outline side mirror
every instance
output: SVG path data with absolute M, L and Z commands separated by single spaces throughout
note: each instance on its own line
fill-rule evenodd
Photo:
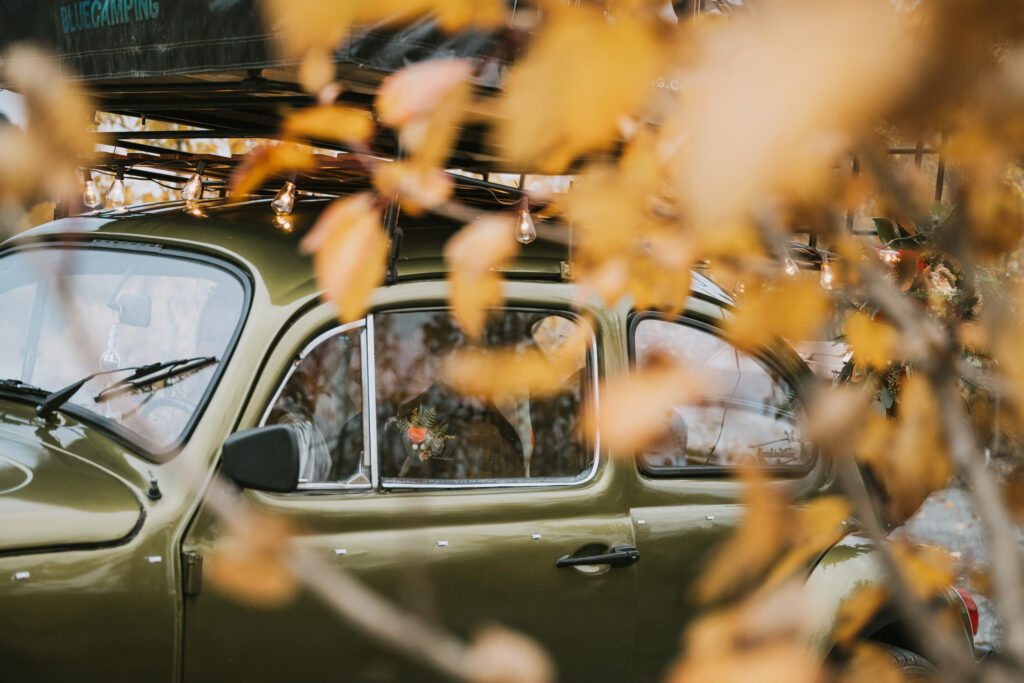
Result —
M 225 440 L 222 451 L 223 473 L 241 487 L 273 492 L 292 492 L 297 489 L 300 465 L 300 442 L 296 429 L 291 424 L 281 424 L 236 432 Z

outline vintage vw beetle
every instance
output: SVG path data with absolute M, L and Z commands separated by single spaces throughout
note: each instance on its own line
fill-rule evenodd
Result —
M 321 301 L 310 260 L 297 252 L 297 240 L 323 205 L 300 201 L 294 232 L 277 228 L 265 201 L 206 203 L 204 217 L 186 215 L 178 205 L 59 220 L 17 236 L 0 248 L 0 555 L 0 678 L 7 680 L 422 680 L 424 673 L 337 618 L 310 595 L 279 609 L 247 608 L 204 586 L 202 565 L 223 539 L 217 520 L 203 505 L 202 488 L 219 468 L 243 485 L 248 503 L 296 522 L 303 543 L 393 599 L 462 635 L 493 620 L 535 637 L 554 657 L 562 680 L 655 680 L 678 650 L 680 632 L 695 612 L 691 588 L 711 549 L 742 517 L 738 484 L 725 476 L 738 462 L 757 462 L 803 499 L 830 489 L 832 474 L 801 437 L 795 386 L 807 370 L 795 354 L 776 348 L 756 357 L 741 353 L 716 331 L 729 296 L 698 275 L 684 316 L 669 320 L 645 311 L 588 307 L 593 326 L 590 347 L 559 395 L 489 405 L 453 394 L 440 382 L 440 360 L 466 342 L 444 309 L 447 291 L 441 246 L 456 227 L 433 218 L 399 218 L 404 234 L 393 277 L 373 295 L 372 312 L 359 322 L 339 326 L 333 305 Z M 707 371 L 709 400 L 672 411 L 670 439 L 638 457 L 617 457 L 581 436 L 579 410 L 598 401 L 597 379 L 622 374 L 658 346 Z M 563 247 L 539 241 L 527 246 L 506 277 L 507 308 L 493 317 L 485 336 L 494 345 L 549 348 L 577 324 Z M 861 540 L 851 536 L 808 569 L 807 589 L 833 607 L 880 573 Z M 914 650 L 895 613 L 885 609 L 868 630 L 879 641 Z M 831 616 L 821 623 L 818 647 L 830 650 Z

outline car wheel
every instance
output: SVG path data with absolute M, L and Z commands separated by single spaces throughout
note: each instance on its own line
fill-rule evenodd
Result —
M 892 663 L 900 673 L 903 681 L 931 681 L 935 680 L 936 669 L 928 660 L 916 653 L 894 645 L 880 644 L 880 648 L 888 655 Z

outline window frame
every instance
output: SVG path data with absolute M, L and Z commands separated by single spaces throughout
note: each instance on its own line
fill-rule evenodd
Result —
M 558 488 L 581 486 L 593 480 L 597 475 L 601 462 L 600 434 L 596 435 L 590 448 L 585 450 L 592 455 L 589 467 L 575 477 L 549 477 L 525 479 L 402 479 L 395 477 L 381 477 L 377 434 L 376 365 L 374 320 L 377 315 L 434 312 L 450 312 L 449 306 L 428 306 L 378 310 L 357 321 L 324 329 L 310 338 L 290 363 L 263 410 L 257 426 L 265 426 L 273 408 L 291 377 L 302 362 L 315 348 L 339 334 L 361 328 L 360 336 L 362 373 L 364 464 L 369 458 L 370 484 L 347 485 L 342 482 L 308 482 L 299 484 L 296 493 L 301 494 L 360 492 L 375 492 L 429 490 L 472 490 Z M 590 385 L 586 398 L 595 410 L 599 410 L 599 350 L 596 330 L 588 324 L 590 340 L 587 352 L 587 379 Z M 571 311 L 557 308 L 535 307 L 528 304 L 502 307 L 501 311 L 526 312 L 559 315 L 578 323 L 584 322 L 583 317 Z
M 714 336 L 738 351 L 747 355 L 767 370 L 773 371 L 795 398 L 798 406 L 805 408 L 803 397 L 792 374 L 768 353 L 744 351 L 731 342 L 721 328 L 708 319 L 685 313 L 675 316 L 668 316 L 656 311 L 634 311 L 629 316 L 627 324 L 627 340 L 629 373 L 636 371 L 636 330 L 640 323 L 649 319 L 673 323 L 700 331 Z M 638 470 L 643 476 L 654 479 L 717 478 L 733 477 L 739 470 L 739 466 L 719 465 L 696 465 L 654 468 L 649 466 L 638 450 L 634 459 Z M 755 465 L 757 470 L 773 476 L 799 478 L 808 475 L 818 464 L 818 449 L 803 438 L 810 452 L 806 462 L 798 465 Z

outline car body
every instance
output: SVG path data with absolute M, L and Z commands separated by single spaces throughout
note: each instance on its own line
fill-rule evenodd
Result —
M 19 341 L 4 342 L 4 376 L 52 391 L 96 370 L 181 358 L 218 359 L 161 389 L 133 390 L 103 403 L 91 398 L 122 375 L 98 376 L 65 403 L 39 416 L 40 396 L 14 384 L 0 387 L 0 677 L 12 680 L 423 680 L 425 673 L 349 625 L 306 592 L 284 608 L 259 608 L 236 602 L 204 584 L 201 564 L 223 545 L 223 525 L 204 504 L 202 492 L 220 466 L 222 445 L 233 433 L 283 423 L 307 440 L 297 491 L 243 490 L 247 503 L 293 522 L 300 542 L 409 609 L 464 636 L 493 621 L 534 636 L 553 656 L 562 680 L 655 680 L 678 652 L 680 632 L 698 611 L 692 586 L 713 548 L 742 518 L 741 485 L 727 476 L 736 463 L 754 458 L 800 500 L 830 490 L 832 472 L 799 435 L 797 384 L 809 371 L 794 353 L 777 344 L 752 357 L 733 349 L 717 330 L 731 303 L 726 293 L 698 275 L 684 315 L 668 319 L 653 312 L 583 303 L 565 273 L 565 247 L 537 241 L 508 269 L 494 341 L 541 348 L 540 328 L 579 324 L 580 308 L 591 320 L 590 341 L 563 394 L 447 410 L 436 381 L 438 357 L 465 343 L 445 310 L 449 290 L 441 248 L 456 226 L 429 218 L 399 218 L 405 229 L 394 279 L 375 290 L 367 317 L 341 327 L 334 305 L 322 300 L 310 261 L 296 245 L 323 205 L 300 201 L 293 232 L 276 227 L 266 201 L 207 203 L 204 217 L 185 214 L 180 206 L 62 219 L 17 236 L 0 248 L 0 296 Z M 658 347 L 722 372 L 731 393 L 719 402 L 683 407 L 668 417 L 674 440 L 639 455 L 616 453 L 582 436 L 578 414 L 599 402 L 598 380 L 620 376 Z M 837 607 L 859 587 L 881 576 L 864 541 L 852 536 L 809 567 L 807 586 L 829 606 L 815 645 L 827 653 Z M 639 562 L 556 567 L 556 560 L 606 554 L 614 545 L 635 548 Z M 911 646 L 894 613 L 885 610 L 870 628 L 894 644 Z M 764 436 L 746 453 L 732 436 Z M 87 314 L 78 322 L 53 302 Z M 503 455 L 474 460 L 481 448 Z

